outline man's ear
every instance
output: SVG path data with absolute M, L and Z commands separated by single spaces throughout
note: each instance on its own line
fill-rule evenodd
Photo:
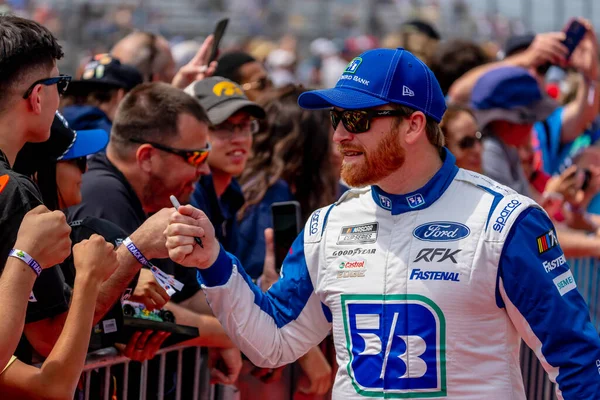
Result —
M 42 111 L 42 101 L 43 95 L 42 91 L 43 85 L 36 85 L 27 99 L 28 103 L 28 106 L 31 111 L 37 115 L 40 115 Z
M 136 159 L 137 163 L 141 170 L 147 173 L 152 173 L 153 167 L 152 169 L 153 158 L 155 154 L 155 149 L 151 145 L 147 144 L 141 144 L 136 151 Z
M 410 145 L 416 143 L 424 134 L 426 137 L 426 117 L 421 111 L 416 111 L 409 116 L 405 120 L 407 126 L 407 130 L 405 136 L 405 142 Z

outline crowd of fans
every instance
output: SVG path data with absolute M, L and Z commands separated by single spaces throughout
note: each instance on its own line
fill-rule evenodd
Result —
M 332 87 L 348 62 L 364 51 L 378 46 L 405 47 L 431 67 L 447 96 L 448 108 L 441 125 L 445 143 L 461 168 L 485 175 L 537 201 L 551 217 L 580 287 L 587 287 L 597 274 L 578 273 L 579 265 L 594 266 L 600 254 L 600 155 L 596 142 L 600 134 L 599 46 L 593 26 L 583 19 L 587 34 L 568 60 L 563 31 L 519 36 L 507 41 L 502 60 L 473 41 L 443 39 L 430 23 L 414 21 L 404 25 L 402 33 L 381 43 L 371 36 L 350 39 L 340 52 L 333 41 L 318 39 L 310 45 L 311 56 L 300 62 L 294 39 L 285 38 L 267 48 L 223 49 L 217 62 L 208 63 L 213 38 L 187 45 L 191 51 L 176 51 L 163 36 L 134 31 L 117 42 L 109 53 L 83 59 L 75 77 L 60 75 L 57 66 L 64 53 L 52 33 L 36 22 L 11 16 L 0 16 L 0 258 L 0 294 L 4 323 L 0 325 L 0 392 L 3 398 L 72 398 L 88 351 L 106 345 L 117 345 L 124 355 L 136 361 L 151 360 L 159 348 L 169 343 L 169 332 L 140 329 L 125 344 L 110 339 L 112 322 L 122 317 L 122 301 L 142 302 L 148 310 L 169 309 L 178 324 L 197 327 L 201 335 L 185 343 L 208 348 L 214 364 L 213 382 L 238 385 L 242 398 L 255 398 L 256 393 L 272 393 L 274 399 L 289 396 L 288 384 L 316 398 L 330 391 L 336 366 L 327 340 L 299 360 L 300 379 L 288 369 L 261 369 L 244 360 L 207 305 L 194 271 L 168 260 L 163 234 L 173 210 L 169 196 L 202 209 L 215 227 L 221 245 L 240 259 L 249 274 L 265 292 L 278 278 L 277 271 L 264 267 L 266 258 L 273 257 L 273 236 L 270 205 L 283 201 L 298 201 L 304 221 L 315 210 L 333 202 L 349 187 L 339 179 L 342 159 L 333 143 L 328 111 L 306 112 L 296 102 L 305 89 L 296 83 Z M 596 327 L 600 329 L 596 291 L 584 292 Z M 153 265 L 184 287 L 174 290 L 161 282 Z

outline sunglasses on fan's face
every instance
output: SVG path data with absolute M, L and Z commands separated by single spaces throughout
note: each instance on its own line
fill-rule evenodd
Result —
M 35 81 L 27 90 L 23 95 L 23 99 L 27 99 L 31 94 L 36 85 L 40 84 L 46 86 L 50 86 L 56 84 L 58 92 L 61 96 L 66 92 L 68 85 L 72 78 L 71 76 L 65 75 L 58 75 L 60 76 L 46 78 Z
M 331 123 L 335 131 L 340 123 L 341 122 L 346 130 L 350 133 L 357 134 L 367 132 L 370 128 L 372 118 L 385 117 L 390 117 L 397 116 L 406 117 L 408 116 L 404 111 L 398 110 L 347 110 L 339 111 L 331 108 L 330 115 Z
M 481 141 L 482 135 L 480 131 L 476 132 L 474 136 L 468 136 L 464 137 L 457 143 L 458 147 L 462 150 L 472 149 L 475 145 Z
M 157 149 L 166 152 L 176 155 L 182 158 L 190 165 L 197 168 L 205 162 L 208 157 L 211 147 L 209 143 L 208 143 L 206 148 L 193 150 L 178 149 L 157 143 L 132 138 L 128 140 L 133 143 L 144 144 L 148 144 Z

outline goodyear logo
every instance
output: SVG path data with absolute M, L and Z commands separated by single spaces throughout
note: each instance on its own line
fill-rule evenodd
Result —
M 243 95 L 241 88 L 232 82 L 226 81 L 222 81 L 224 82 L 220 82 L 213 86 L 213 93 L 217 96 L 221 97 L 222 95 L 229 96 L 239 95 Z

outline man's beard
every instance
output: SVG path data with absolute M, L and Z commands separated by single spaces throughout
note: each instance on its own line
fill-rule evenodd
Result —
M 381 141 L 375 150 L 372 154 L 368 154 L 362 149 L 339 145 L 340 152 L 349 151 L 354 151 L 363 152 L 363 162 L 356 164 L 342 163 L 341 175 L 343 181 L 352 187 L 361 187 L 375 184 L 386 178 L 401 167 L 404 163 L 405 159 L 405 151 L 399 142 L 398 131 L 393 128 Z
M 177 197 L 181 204 L 186 204 L 189 202 L 190 192 L 180 193 L 176 193 L 174 188 L 169 186 L 167 180 L 157 175 L 152 175 L 144 188 L 143 197 L 142 201 L 145 209 L 150 209 L 154 212 L 166 207 L 171 207 L 169 196 L 174 195 Z M 181 188 L 177 188 L 177 190 L 181 190 Z

